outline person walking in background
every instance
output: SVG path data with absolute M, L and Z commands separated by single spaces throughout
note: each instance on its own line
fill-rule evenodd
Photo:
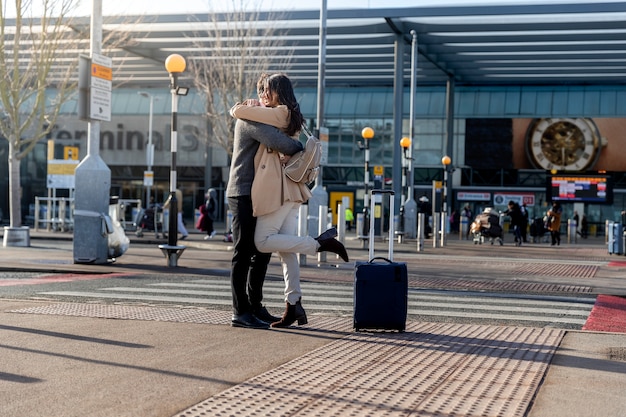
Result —
M 297 321 L 299 325 L 307 324 L 307 317 L 301 302 L 300 271 L 297 253 L 314 255 L 318 252 L 327 251 L 339 254 L 347 263 L 348 256 L 343 244 L 335 239 L 337 232 L 335 228 L 329 229 L 316 238 L 308 236 L 297 236 L 297 218 L 300 205 L 311 197 L 311 192 L 306 184 L 293 182 L 283 172 L 280 165 L 289 159 L 261 144 L 255 157 L 255 176 L 252 187 L 252 197 L 253 213 L 257 218 L 254 242 L 258 250 L 265 253 L 278 252 L 281 259 L 285 284 L 285 310 L 281 319 L 271 323 L 271 327 L 288 327 Z M 295 97 L 291 82 L 285 74 L 275 74 L 268 76 L 263 74 L 256 85 L 261 101 L 248 100 L 244 103 L 239 103 L 231 108 L 230 112 L 233 117 L 274 125 L 297 141 L 304 120 Z
M 453 209 L 453 210 L 449 217 L 450 227 L 451 232 L 454 233 L 458 233 L 459 231 L 460 215 L 457 209 Z
M 233 298 L 233 314 L 231 325 L 236 327 L 269 329 L 269 323 L 280 319 L 272 316 L 262 304 L 263 294 L 263 285 L 271 253 L 262 253 L 257 250 L 254 241 L 257 220 L 253 215 L 253 210 L 251 194 L 253 180 L 255 175 L 254 160 L 260 144 L 289 156 L 303 149 L 303 145 L 272 126 L 237 118 L 235 124 L 233 150 L 229 178 L 226 193 L 229 208 L 233 216 L 232 223 L 233 252 L 230 275 Z
M 214 222 L 217 217 L 218 211 L 217 192 L 214 188 L 210 188 L 205 195 L 205 203 L 199 208 L 200 212 L 200 217 L 197 225 L 197 229 L 206 232 L 205 240 L 211 239 L 215 236 L 216 232 L 214 228 Z
M 346 207 L 345 212 L 345 218 L 346 228 L 347 232 L 352 230 L 352 226 L 354 219 L 354 215 L 352 210 L 350 207 Z
M 588 234 L 588 224 L 587 219 L 585 214 L 584 213 L 581 220 L 580 235 L 581 237 L 585 239 L 587 238 Z
M 524 203 L 520 206 L 520 210 L 522 215 L 522 222 L 520 228 L 521 236 L 524 243 L 527 243 L 527 235 L 529 223 L 529 214 L 526 203 Z
M 418 200 L 418 213 L 424 213 L 424 237 L 429 238 L 432 232 L 432 229 L 430 225 L 430 218 L 432 214 L 432 207 L 427 196 L 423 194 Z
M 473 214 L 468 204 L 466 204 L 463 209 L 461 215 L 467 218 L 468 220 L 468 224 L 471 224 L 473 221 Z M 466 238 L 469 238 L 470 230 L 468 226 L 466 233 Z
M 522 225 L 524 224 L 523 215 L 519 204 L 511 200 L 508 203 L 508 208 L 502 213 L 510 217 L 511 221 L 510 223 L 513 228 L 515 239 L 516 246 L 521 246 L 523 241 L 521 229 Z
M 177 204 L 177 226 L 178 232 L 182 234 L 181 240 L 185 240 L 188 236 L 188 232 L 184 225 L 183 218 L 183 198 L 182 191 L 176 188 L 175 193 Z M 170 207 L 171 201 L 171 193 L 162 207 L 166 209 Z
M 580 224 L 580 218 L 578 213 L 577 210 L 574 210 L 574 213 L 572 218 L 575 223 L 576 227 L 576 234 L 579 235 L 580 235 L 580 229 L 581 225 Z
M 562 208 L 558 202 L 553 202 L 551 209 L 547 213 L 549 221 L 549 228 L 551 235 L 551 246 L 560 245 L 560 229 L 562 212 Z

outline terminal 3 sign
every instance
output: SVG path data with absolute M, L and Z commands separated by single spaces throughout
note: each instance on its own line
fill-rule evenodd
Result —
M 103 122 L 101 125 L 99 151 L 101 156 L 107 165 L 114 166 L 126 165 L 131 166 L 146 166 L 146 159 L 148 138 L 147 125 L 147 118 L 142 116 L 124 116 L 115 118 L 115 122 Z M 204 140 L 206 136 L 202 127 L 202 118 L 179 116 L 177 158 L 180 166 L 205 166 L 205 158 L 206 150 Z M 87 153 L 87 140 L 88 130 L 84 124 L 75 120 L 60 119 L 51 133 L 51 139 L 55 140 L 57 146 L 64 147 L 70 146 L 78 148 L 81 160 Z M 171 159 L 170 137 L 171 127 L 171 119 L 167 116 L 155 116 L 153 123 L 152 141 L 155 146 L 154 159 L 154 166 L 169 166 Z M 219 163 L 225 166 L 227 160 L 224 152 L 214 150 L 214 165 Z

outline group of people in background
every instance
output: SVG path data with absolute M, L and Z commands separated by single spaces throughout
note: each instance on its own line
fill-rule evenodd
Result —
M 510 227 L 513 232 L 515 244 L 519 246 L 523 243 L 527 243 L 528 239 L 527 235 L 529 228 L 531 236 L 536 237 L 542 237 L 545 233 L 549 233 L 551 246 L 559 246 L 561 242 L 561 232 L 563 209 L 559 202 L 553 202 L 543 217 L 539 217 L 530 223 L 528 207 L 525 203 L 521 204 L 512 200 L 507 203 L 507 209 L 501 213 L 510 218 Z M 474 219 L 470 206 L 466 204 L 460 211 L 453 210 L 449 219 L 452 232 L 459 232 L 460 218 L 462 216 L 468 218 L 470 222 Z M 575 209 L 572 219 L 576 222 L 576 234 L 583 238 L 587 238 L 588 234 L 588 223 L 585 214 L 581 218 Z

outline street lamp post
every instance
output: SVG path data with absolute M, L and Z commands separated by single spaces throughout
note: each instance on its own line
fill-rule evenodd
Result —
M 364 197 L 364 207 L 363 212 L 364 216 L 363 223 L 363 235 L 367 236 L 369 232 L 369 203 L 370 205 L 369 196 L 369 171 L 370 149 L 369 144 L 370 140 L 374 137 L 375 131 L 370 127 L 366 127 L 362 129 L 361 134 L 364 140 L 365 161 L 364 172 L 364 188 L 365 192 Z
M 172 98 L 171 140 L 171 157 L 169 211 L 168 244 L 159 246 L 168 260 L 168 266 L 177 266 L 177 260 L 186 247 L 177 245 L 178 226 L 177 222 L 178 214 L 178 203 L 176 195 L 177 181 L 176 161 L 177 145 L 177 118 L 178 96 L 188 94 L 188 88 L 179 86 L 177 82 L 179 74 L 185 70 L 186 64 L 185 60 L 181 55 L 175 54 L 168 56 L 165 62 L 165 67 L 170 76 L 170 90 Z
M 149 111 L 148 134 L 148 145 L 146 151 L 146 156 L 147 174 L 150 175 L 152 174 L 152 168 L 154 161 L 154 148 L 152 135 L 153 133 L 153 111 L 154 101 L 159 99 L 151 94 L 147 92 L 141 92 L 141 91 L 137 93 L 144 97 L 149 99 Z M 150 204 L 151 194 L 151 190 L 152 184 L 146 184 L 146 208 L 148 208 Z
M 448 185 L 448 170 L 451 163 L 451 158 L 445 154 L 441 161 L 443 165 L 444 171 L 442 191 L 442 202 L 441 225 L 441 246 L 444 246 L 445 242 L 446 227 L 447 217 L 447 199 L 448 191 L 447 193 Z

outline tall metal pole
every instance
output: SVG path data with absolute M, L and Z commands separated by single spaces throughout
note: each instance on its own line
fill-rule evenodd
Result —
M 109 207 L 111 176 L 110 170 L 99 155 L 100 135 L 100 124 L 98 120 L 90 119 L 88 128 L 87 155 L 75 169 L 75 199 L 74 222 L 73 254 L 75 263 L 87 263 L 104 264 L 108 262 L 108 232 L 104 227 L 104 217 L 109 213 Z M 93 0 L 91 20 L 90 47 L 91 56 L 100 55 L 102 47 L 102 0 Z
M 170 179 L 168 244 L 158 246 L 162 251 L 168 260 L 168 266 L 177 266 L 177 260 L 186 248 L 185 246 L 177 246 L 178 224 L 178 199 L 176 195 L 177 185 L 177 169 L 176 164 L 177 142 L 177 119 L 178 95 L 186 95 L 188 89 L 177 85 L 178 75 L 184 71 L 186 66 L 185 58 L 177 54 L 172 54 L 165 60 L 165 67 L 170 76 L 170 89 L 172 101 L 171 136 L 171 162 Z
M 176 194 L 177 180 L 177 168 L 176 164 L 177 144 L 177 118 L 178 96 L 176 91 L 177 83 L 177 73 L 170 73 L 171 84 L 170 87 L 172 103 L 171 126 L 171 159 L 170 182 L 170 190 L 169 219 L 168 242 L 169 246 L 176 246 L 177 242 L 178 226 L 177 222 L 178 212 L 178 206 Z
M 413 161 L 413 152 L 415 140 L 414 136 L 415 134 L 414 124 L 415 118 L 415 104 L 417 61 L 417 34 L 415 30 L 411 30 L 410 34 L 412 35 L 411 54 L 411 68 L 410 87 L 409 132 L 409 136 L 411 140 L 411 145 L 408 150 L 409 189 L 408 190 L 407 201 L 413 200 L 414 194 L 413 186 L 414 182 Z
M 146 151 L 146 158 L 147 172 L 152 172 L 152 168 L 154 160 L 154 149 L 152 137 L 153 131 L 153 107 L 155 98 L 152 94 L 145 92 L 139 92 L 140 95 L 149 99 L 149 114 L 148 137 L 148 145 Z M 146 186 L 146 208 L 148 208 L 150 204 L 151 194 L 151 185 Z
M 364 194 L 363 223 L 363 229 L 362 233 L 363 237 L 367 236 L 369 232 L 369 227 L 370 223 L 369 220 L 370 210 L 369 187 L 369 172 L 370 152 L 369 141 L 373 138 L 375 134 L 374 130 L 370 127 L 366 127 L 362 129 L 361 134 L 365 142 L 364 147 L 365 155 L 364 178 Z M 365 244 L 365 240 L 361 243 Z
M 415 142 L 415 133 L 414 129 L 415 113 L 416 78 L 417 64 L 417 33 L 412 29 L 411 58 L 410 91 L 409 129 L 410 146 L 408 148 L 407 166 L 408 172 L 408 177 L 407 198 L 404 204 L 404 229 L 405 237 L 413 239 L 417 237 L 417 203 L 414 199 L 414 181 L 413 158 L 413 151 Z
M 147 162 L 147 171 L 152 173 L 153 160 L 154 156 L 153 137 L 152 139 L 153 131 L 153 114 L 154 96 L 150 95 L 149 119 L 148 134 Z M 151 191 L 152 185 L 148 185 L 147 190 L 146 202 L 146 207 L 148 207 L 150 203 L 151 195 Z
M 323 126 L 324 120 L 324 102 L 325 80 L 326 39 L 327 35 L 327 0 L 321 0 L 320 12 L 319 33 L 318 70 L 317 109 L 316 133 L 321 139 L 320 130 Z M 311 191 L 312 195 L 308 202 L 309 210 L 309 216 L 308 227 L 309 235 L 314 236 L 318 229 L 318 225 L 323 221 L 325 225 L 325 219 L 314 219 L 315 213 L 319 213 L 319 207 L 323 206 L 328 207 L 328 195 L 323 186 L 323 165 L 321 165 L 314 186 Z M 327 155 L 327 142 L 322 141 L 323 153 L 323 160 Z

